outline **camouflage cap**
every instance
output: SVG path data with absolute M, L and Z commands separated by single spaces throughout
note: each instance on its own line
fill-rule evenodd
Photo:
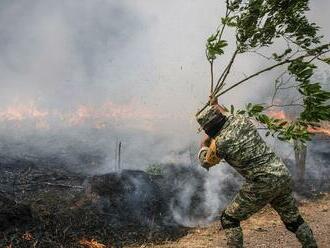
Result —
M 218 118 L 219 118 L 219 112 L 216 106 L 212 105 L 213 106 L 208 106 L 202 111 L 196 114 L 196 119 L 197 121 L 200 125 L 203 128 L 209 123 L 213 121 Z

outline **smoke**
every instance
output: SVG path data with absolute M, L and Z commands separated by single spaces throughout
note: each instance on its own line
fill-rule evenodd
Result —
M 305 178 L 313 183 L 320 184 L 316 186 L 316 189 L 316 190 L 323 190 L 321 185 L 325 183 L 329 185 L 323 185 L 327 187 L 329 186 L 330 169 L 329 162 L 330 157 L 329 146 L 329 140 L 330 140 L 328 136 L 320 136 L 316 135 L 316 136 L 310 143 L 307 148 L 306 170 L 306 174 Z M 320 189 L 317 188 L 320 185 Z
M 184 31 L 176 40 L 160 38 L 159 33 L 166 32 L 163 21 L 173 16 L 174 5 L 160 6 L 150 3 L 150 6 L 129 1 L 48 1 L 1 1 L 0 30 L 2 34 L 0 40 L 0 62 L 1 84 L 0 105 L 1 113 L 15 113 L 24 106 L 30 105 L 33 111 L 27 109 L 19 111 L 20 126 L 12 121 L 6 124 L 4 134 L 13 129 L 12 133 L 18 131 L 15 137 L 22 142 L 34 147 L 34 150 L 47 149 L 55 154 L 59 145 L 52 142 L 62 143 L 62 150 L 67 147 L 65 136 L 77 141 L 77 147 L 80 139 L 88 146 L 95 144 L 95 148 L 102 148 L 103 153 L 110 153 L 108 160 L 112 161 L 115 139 L 122 139 L 124 147 L 124 163 L 130 166 L 131 161 L 135 160 L 134 166 L 150 163 L 163 157 L 175 150 L 185 148 L 195 134 L 195 125 L 189 120 L 191 112 L 183 109 L 179 111 L 178 106 L 193 102 L 191 96 L 184 94 L 188 85 L 179 83 L 177 87 L 173 87 L 178 68 L 185 66 L 179 55 L 172 62 L 164 56 L 168 53 L 174 56 L 182 46 L 171 49 L 167 42 L 171 41 L 171 46 L 184 36 Z M 106 119 L 108 128 L 104 130 L 107 141 L 98 141 L 100 135 L 93 137 L 89 134 L 96 131 L 87 131 L 83 127 L 78 133 L 77 127 L 60 130 L 63 113 L 69 115 L 73 112 L 79 112 L 80 105 L 99 110 L 107 102 L 113 103 L 112 109 L 131 107 L 134 117 L 118 121 L 111 117 Z M 46 117 L 42 118 L 42 122 L 35 123 L 30 117 L 31 112 L 46 113 Z M 50 132 L 31 130 L 34 124 L 38 126 L 49 126 Z M 153 149 L 154 157 L 148 152 L 139 151 L 143 147 L 149 149 L 155 144 L 160 146 Z M 171 8 L 167 16 L 159 18 L 158 14 L 163 8 Z M 25 140 L 31 133 L 38 136 L 33 143 Z M 186 61 L 193 50 L 185 51 Z M 171 22 L 167 28 L 175 27 L 175 22 Z M 177 94 L 168 99 L 174 89 Z M 165 142 L 165 137 L 169 145 L 159 145 Z M 171 82 L 165 78 L 171 75 Z M 143 162 L 139 162 L 141 157 L 145 158 Z M 151 113 L 145 117 L 144 112 Z M 184 77 L 182 72 L 180 82 Z M 49 143 L 45 148 L 43 143 Z M 183 125 L 176 125 L 179 121 Z
M 198 142 L 197 125 L 194 119 L 194 113 L 207 99 L 209 83 L 209 69 L 204 52 L 205 40 L 216 28 L 224 9 L 224 1 L 182 0 L 161 1 L 113 0 L 57 0 L 3 0 L 0 4 L 0 81 L 1 87 L 0 98 L 1 136 L 0 149 L 1 163 L 14 164 L 18 159 L 35 163 L 53 165 L 64 165 L 77 171 L 95 174 L 102 174 L 114 170 L 116 162 L 115 150 L 117 142 L 122 141 L 122 168 L 142 169 L 151 164 L 181 163 L 195 165 Z M 169 208 L 175 221 L 186 226 L 202 225 L 215 218 L 239 185 L 236 175 L 228 166 L 221 165 L 207 173 L 192 169 L 188 170 L 177 167 L 168 169 L 165 179 Z M 222 103 L 241 106 L 251 101 L 261 101 L 268 97 L 272 88 L 268 74 L 228 94 L 221 99 Z M 150 190 L 140 177 L 132 178 L 127 183 L 134 186 L 137 191 L 126 191 L 127 206 L 134 207 L 143 205 L 156 190 Z M 229 81 L 237 80 L 250 72 L 263 66 L 265 62 L 262 58 L 243 56 L 234 66 Z M 322 32 L 327 39 L 330 33 L 326 12 L 330 7 L 330 3 L 319 0 L 311 3 L 310 17 L 323 27 Z M 216 74 L 222 68 L 230 56 L 229 51 L 216 66 Z M 230 33 L 225 33 L 229 43 L 233 38 Z M 138 208 L 133 215 L 140 216 Z
M 118 173 L 111 173 L 93 177 L 89 182 L 91 192 L 100 196 L 98 203 L 102 211 L 118 217 L 115 222 L 123 224 L 130 222 L 141 225 L 151 226 L 155 225 L 162 226 L 187 226 L 191 227 L 199 225 L 206 225 L 213 221 L 219 216 L 220 212 L 231 199 L 241 183 L 241 178 L 235 174 L 233 170 L 223 164 L 219 169 L 214 169 L 211 175 L 204 170 L 184 165 L 167 165 L 162 168 L 162 173 L 159 175 L 152 175 L 141 171 L 129 170 L 124 170 Z
M 2 49 L 1 60 L 2 84 L 5 90 L 2 95 L 2 100 L 22 99 L 27 98 L 40 99 L 40 103 L 50 107 L 63 107 L 67 108 L 79 102 L 86 101 L 97 102 L 108 98 L 107 94 L 113 86 L 109 83 L 112 87 L 107 87 L 103 76 L 106 70 L 113 70 L 110 61 L 114 58 L 121 56 L 121 52 L 138 37 L 136 32 L 141 22 L 138 17 L 121 3 L 114 1 L 107 2 L 103 1 L 82 1 L 78 3 L 74 1 L 31 1 L 27 3 L 23 1 L 2 1 L 1 26 L 2 36 L 1 41 Z M 126 26 L 126 30 L 121 29 Z
M 164 173 L 165 177 L 168 182 L 168 186 L 172 186 L 170 205 L 171 214 L 175 222 L 181 225 L 190 227 L 197 226 L 204 226 L 218 218 L 221 212 L 229 202 L 237 191 L 243 179 L 229 167 L 223 164 L 219 165 L 221 166 L 211 169 L 211 173 L 208 173 L 202 169 L 198 170 L 191 167 L 180 167 L 176 166 L 168 168 Z
M 124 163 L 131 164 L 127 158 L 141 160 L 140 148 L 147 149 L 153 147 L 153 152 L 142 161 L 134 164 L 139 166 L 159 160 L 163 162 L 182 160 L 174 155 L 169 159 L 173 151 L 183 149 L 198 140 L 196 133 L 197 126 L 193 117 L 196 110 L 206 99 L 208 92 L 209 70 L 204 53 L 204 41 L 215 29 L 224 9 L 224 2 L 212 0 L 206 3 L 202 1 L 122 1 L 106 0 L 84 1 L 44 1 L 36 0 L 30 1 L 17 0 L 0 2 L 0 70 L 1 76 L 0 111 L 8 111 L 8 106 L 34 105 L 36 110 L 42 113 L 48 113 L 47 122 L 56 122 L 50 128 L 55 130 L 62 119 L 53 117 L 61 113 L 69 115 L 73 112 L 80 112 L 80 105 L 95 111 L 110 102 L 113 109 L 130 107 L 133 114 L 131 118 L 122 118 L 119 122 L 112 116 L 106 119 L 108 129 L 104 132 L 111 146 L 102 144 L 105 153 L 113 153 L 116 138 L 124 140 L 125 152 Z M 265 95 L 269 94 L 270 84 L 265 83 L 267 76 L 254 81 L 249 87 L 243 86 L 221 99 L 224 104 L 242 105 L 250 101 L 264 99 Z M 231 80 L 243 77 L 245 73 L 260 67 L 265 62 L 257 56 L 251 64 L 251 58 L 241 57 L 239 62 L 234 66 Z M 313 1 L 310 16 L 323 27 L 327 28 L 325 2 Z M 84 129 L 81 133 L 77 132 L 76 141 L 86 135 Z M 329 29 L 322 29 L 325 36 L 329 37 Z M 230 43 L 232 37 L 230 32 L 225 34 Z M 135 132 L 134 139 L 125 134 Z M 221 61 L 216 68 L 220 68 L 225 64 Z M 224 57 L 224 62 L 230 55 L 229 51 Z M 92 144 L 96 140 L 88 138 Z M 259 94 L 248 94 L 252 91 Z M 72 133 L 71 129 L 65 133 Z M 162 145 L 165 141 L 169 145 Z

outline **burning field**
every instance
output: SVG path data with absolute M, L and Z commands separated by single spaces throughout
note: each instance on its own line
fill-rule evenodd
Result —
M 94 248 L 136 246 L 167 243 L 192 234 L 197 226 L 206 226 L 217 220 L 218 215 L 239 188 L 242 179 L 226 165 L 222 165 L 208 173 L 199 168 L 188 165 L 158 165 L 157 170 L 124 170 L 100 174 L 87 173 L 74 166 L 70 167 L 70 161 L 50 156 L 29 156 L 18 154 L 14 155 L 4 148 L 6 143 L 2 143 L 0 182 L 1 187 L 0 200 L 1 209 L 0 211 L 1 247 L 83 247 Z M 310 155 L 307 160 L 306 176 L 303 184 L 296 179 L 295 191 L 299 199 L 318 197 L 323 192 L 330 190 L 329 177 L 329 139 L 325 136 L 317 136 L 311 143 L 308 150 Z M 94 155 L 94 151 L 85 151 L 80 161 L 84 166 L 93 166 L 100 161 L 100 157 Z M 293 160 L 286 160 L 294 175 L 295 166 Z M 8 145 L 8 150 L 14 148 Z
M 0 181 L 2 190 L 0 201 L 2 207 L 0 215 L 1 221 L 1 247 L 97 247 L 96 240 L 109 247 L 120 247 L 130 244 L 153 242 L 157 243 L 178 238 L 186 234 L 188 229 L 183 224 L 209 223 L 211 217 L 216 218 L 210 207 L 206 206 L 207 196 L 205 186 L 206 175 L 195 169 L 187 167 L 170 166 L 163 175 L 152 175 L 138 170 L 124 170 L 120 172 L 94 176 L 86 176 L 73 173 L 59 167 L 55 169 L 43 165 L 39 166 L 25 161 L 20 164 L 2 164 Z M 227 190 L 228 197 L 235 191 L 236 185 L 232 184 Z
M 2 120 L 1 125 L 2 131 L 0 157 L 0 247 L 75 247 L 100 248 L 107 247 L 146 246 L 166 243 L 187 237 L 198 227 L 208 226 L 217 220 L 222 210 L 238 190 L 243 179 L 228 166 L 223 164 L 207 172 L 197 166 L 191 147 L 186 148 L 177 156 L 190 154 L 189 160 L 182 164 L 174 163 L 155 164 L 150 167 L 134 165 L 129 169 L 125 169 L 127 164 L 118 165 L 118 149 L 114 155 L 116 159 L 109 159 L 109 152 L 114 148 L 108 145 L 115 138 L 108 133 L 120 132 L 110 125 L 99 125 L 101 120 L 114 119 L 120 122 L 123 115 L 127 118 L 134 118 L 141 113 L 127 115 L 127 111 L 114 113 L 108 108 L 101 108 L 97 111 L 85 108 L 81 108 L 69 115 L 50 114 L 39 109 L 33 105 L 28 105 L 23 108 L 8 108 L 1 115 Z M 319 131 L 308 146 L 304 181 L 296 174 L 296 162 L 290 157 L 284 158 L 296 181 L 295 192 L 299 199 L 314 198 L 330 190 L 329 178 L 330 172 L 329 138 L 326 132 Z M 62 128 L 55 129 L 50 126 L 55 117 L 62 121 Z M 150 130 L 139 131 L 145 138 Z
M 226 7 L 225 2 L 185 1 L 117 1 L 113 0 L 75 1 L 17 1 L 0 1 L 0 73 L 1 77 L 0 112 L 0 248 L 64 248 L 167 247 L 211 247 L 218 236 L 218 220 L 221 212 L 237 192 L 243 182 L 242 177 L 228 165 L 223 163 L 207 171 L 200 167 L 196 156 L 199 149 L 198 125 L 193 116 L 208 95 L 209 69 L 205 70 L 204 50 L 201 46 L 219 18 L 219 13 Z M 330 123 L 323 123 L 318 127 L 308 129 L 315 136 L 302 151 L 295 151 L 292 144 L 270 141 L 271 146 L 282 156 L 293 176 L 295 183 L 295 195 L 300 202 L 309 201 L 310 207 L 317 210 L 320 197 L 330 190 Z M 253 51 L 251 59 L 242 55 L 238 45 L 230 65 L 218 64 L 224 69 L 218 89 L 252 75 L 254 84 L 243 84 L 235 93 L 222 96 L 219 103 L 239 108 L 249 102 L 264 102 L 273 88 L 271 70 L 263 70 L 271 75 L 256 79 L 250 72 L 272 63 Z M 226 45 L 229 50 L 236 41 L 230 37 L 219 40 L 219 55 L 230 56 L 231 52 L 220 52 Z M 313 3 L 319 11 L 310 13 L 317 20 L 328 14 L 324 5 Z M 260 240 L 248 227 L 248 247 L 259 247 L 255 242 Z M 276 109 L 270 115 L 279 118 L 290 119 L 287 113 Z M 260 216 L 271 223 L 273 215 L 268 209 Z M 329 76 L 326 71 L 317 81 L 328 84 Z M 323 215 L 307 215 L 317 221 L 330 215 L 323 211 Z M 264 222 L 254 228 L 263 233 Z M 194 235 L 204 241 L 194 243 Z M 242 59 L 233 64 L 237 53 Z M 306 50 L 298 48 L 296 57 Z M 273 58 L 286 61 L 271 52 Z M 328 195 L 322 206 L 330 202 Z M 221 75 L 220 71 L 214 67 L 214 73 Z M 323 26 L 329 26 L 326 19 Z M 268 225 L 266 230 L 274 231 Z
M 224 188 L 211 189 L 207 179 L 207 173 L 192 165 L 155 165 L 156 170 L 138 170 L 142 161 L 133 156 L 133 162 L 127 159 L 132 153 L 127 146 L 128 140 L 134 143 L 153 135 L 152 130 L 139 128 L 139 121 L 130 122 L 138 126 L 129 128 L 137 131 L 128 133 L 117 128 L 119 122 L 127 122 L 127 118 L 134 120 L 138 117 L 144 127 L 148 127 L 145 123 L 151 114 L 144 110 L 133 110 L 127 105 L 121 107 L 108 104 L 95 108 L 80 107 L 69 113 L 60 113 L 56 111 L 43 110 L 33 104 L 9 106 L 0 113 L 1 138 L 0 164 L 0 247 L 97 247 L 122 247 L 132 244 L 157 243 L 176 239 L 185 235 L 190 227 L 200 224 L 206 224 L 216 218 L 221 199 L 226 200 L 238 189 L 235 179 Z M 116 149 L 118 135 L 124 142 L 124 159 L 120 165 Z M 124 169 L 129 163 L 134 169 Z M 141 157 L 151 157 L 140 152 Z M 226 195 L 221 192 L 226 189 Z M 227 178 L 233 177 L 228 174 Z
M 136 156 L 131 160 L 126 160 L 134 151 L 124 150 L 124 162 L 120 163 L 117 147 L 110 146 L 119 135 L 125 140 L 129 137 L 133 143 L 143 139 L 142 144 L 146 143 L 146 137 L 155 135 L 151 129 L 145 130 L 135 127 L 139 134 L 121 132 L 113 122 L 124 122 L 129 118 L 146 121 L 152 113 L 145 110 L 134 112 L 129 106 L 121 107 L 115 106 L 116 111 L 112 111 L 112 104 L 107 104 L 95 109 L 81 106 L 71 113 L 62 113 L 43 110 L 32 104 L 10 107 L 1 112 L 0 189 L 0 247 L 12 248 L 17 247 L 76 247 L 99 248 L 108 247 L 145 246 L 166 243 L 187 237 L 198 227 L 212 225 L 218 218 L 222 210 L 238 190 L 243 179 L 227 165 L 222 164 L 208 172 L 198 167 L 191 145 L 178 152 L 177 157 L 186 156 L 185 163 L 164 163 L 141 167 L 142 161 Z M 304 182 L 296 174 L 297 166 L 292 157 L 284 158 L 296 181 L 295 190 L 298 199 L 313 198 L 330 190 L 329 178 L 330 172 L 329 136 L 320 128 L 308 146 Z M 150 140 L 154 152 L 164 147 L 165 140 Z M 153 159 L 146 150 L 145 154 L 140 152 L 138 156 Z

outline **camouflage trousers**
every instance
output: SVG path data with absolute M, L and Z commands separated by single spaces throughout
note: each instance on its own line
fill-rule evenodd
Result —
M 289 223 L 294 223 L 301 218 L 296 202 L 292 194 L 292 182 L 290 177 L 284 177 L 280 178 L 275 176 L 258 177 L 254 182 L 246 182 L 230 204 L 224 211 L 225 214 L 238 221 L 244 220 L 248 218 L 253 214 L 257 212 L 268 204 L 272 206 L 280 216 L 282 221 L 287 225 Z M 317 246 L 311 230 L 307 224 L 304 221 L 295 232 L 297 238 L 304 248 L 318 247 Z M 228 247 L 243 247 L 243 237 L 242 230 L 240 226 L 225 229 Z

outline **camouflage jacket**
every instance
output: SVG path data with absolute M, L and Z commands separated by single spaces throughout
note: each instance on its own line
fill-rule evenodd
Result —
M 257 177 L 262 176 L 262 177 L 272 175 L 278 177 L 289 177 L 289 173 L 287 168 L 280 158 L 269 148 L 263 139 L 262 139 L 253 123 L 246 117 L 242 115 L 229 115 L 228 119 L 221 130 L 215 138 L 216 140 L 216 146 L 218 155 L 224 159 L 244 177 L 248 180 L 253 180 Z

